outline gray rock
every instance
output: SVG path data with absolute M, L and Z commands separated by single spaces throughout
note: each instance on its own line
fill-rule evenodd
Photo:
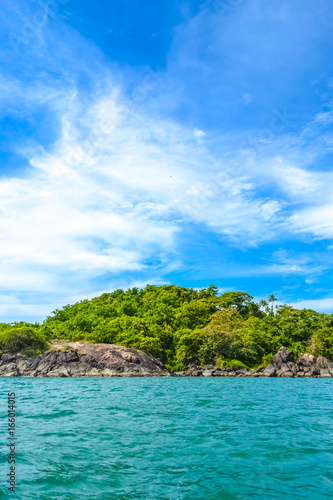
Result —
M 300 354 L 298 362 L 301 365 L 308 367 L 310 367 L 316 364 L 317 358 L 310 354 L 306 354 Z
M 193 376 L 197 377 L 198 376 L 202 376 L 203 373 L 202 370 L 193 370 L 192 375 Z M 215 376 L 217 376 L 216 374 Z
M 278 372 L 278 373 L 282 374 L 286 372 L 291 371 L 289 368 L 290 367 L 286 364 L 283 364 Z
M 282 373 L 281 377 L 284 378 L 293 378 L 295 376 L 293 372 L 291 371 L 286 371 Z
M 316 361 L 316 366 L 322 369 L 326 369 L 331 368 L 333 369 L 333 362 L 328 360 L 327 358 L 320 356 L 319 355 Z
M 194 363 L 185 371 L 172 373 L 167 370 L 160 360 L 140 351 L 110 344 L 90 344 L 86 342 L 67 342 L 63 344 L 53 345 L 54 349 L 32 358 L 27 358 L 19 354 L 0 354 L 0 376 L 62 377 L 104 376 L 126 377 L 139 376 L 143 377 L 150 376 L 167 376 L 244 377 L 282 377 L 289 378 L 296 377 L 333 378 L 333 362 L 321 356 L 317 358 L 309 354 L 301 354 L 298 363 L 295 362 L 293 353 L 284 347 L 280 348 L 270 364 L 265 368 L 252 369 L 240 368 L 235 366 L 222 369 L 209 365 L 201 367 Z
M 91 344 L 84 342 L 66 343 L 71 349 L 67 351 L 53 350 L 48 351 L 41 355 L 30 358 L 18 355 L 4 354 L 0 357 L 0 376 L 66 377 L 99 376 L 167 376 L 172 375 L 158 359 L 140 351 L 110 344 Z M 57 347 L 63 348 L 64 344 Z
M 60 368 L 56 368 L 47 373 L 45 376 L 50 377 L 69 377 L 71 376 L 69 372 L 66 367 L 62 366 L 58 367 Z
M 265 369 L 263 373 L 264 376 L 267 377 L 275 377 L 276 375 L 276 368 L 271 364 L 269 364 Z
M 282 365 L 289 362 L 293 362 L 295 361 L 294 357 L 294 353 L 290 351 L 285 347 L 281 347 L 273 358 L 271 364 L 278 369 L 281 369 Z
M 296 363 L 288 362 L 287 365 L 290 371 L 295 374 L 299 371 L 299 365 Z

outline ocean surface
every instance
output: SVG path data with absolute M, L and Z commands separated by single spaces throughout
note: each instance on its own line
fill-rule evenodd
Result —
M 316 500 L 333 498 L 333 379 L 169 378 L 89 378 L 67 379 L 1 378 L 1 453 L 0 498 L 27 499 L 169 500 L 304 499 Z M 8 493 L 6 481 L 8 471 L 7 426 L 7 392 L 16 393 L 17 406 L 16 429 L 16 493 Z

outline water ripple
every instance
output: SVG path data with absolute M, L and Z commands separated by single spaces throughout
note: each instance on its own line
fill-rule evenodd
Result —
M 333 380 L 317 380 L 205 378 L 130 378 L 48 379 L 21 378 L 17 379 L 2 379 L 0 422 L 2 436 L 6 437 L 6 393 L 12 391 L 16 393 L 18 405 L 17 425 L 18 439 L 18 499 L 23 500 L 37 499 L 54 500 L 90 499 L 105 500 L 201 500 L 312 499 L 319 500 L 333 498 Z M 2 446 L 1 460 L 2 468 L 1 487 L 2 497 L 7 497 L 4 475 L 7 450 Z

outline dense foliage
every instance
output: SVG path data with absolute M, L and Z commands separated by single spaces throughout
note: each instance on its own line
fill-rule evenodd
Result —
M 24 323 L 15 323 L 11 325 L 5 324 L 0 324 L 0 350 L 3 352 L 18 353 L 20 352 L 26 355 L 31 356 L 37 353 L 41 353 L 47 349 L 47 341 L 40 329 L 39 325 L 31 325 Z
M 323 314 L 307 309 L 298 310 L 286 305 L 274 306 L 275 298 L 272 294 L 267 301 L 254 302 L 252 296 L 243 292 L 229 292 L 219 295 L 216 287 L 212 285 L 206 289 L 196 290 L 172 285 L 164 286 L 147 285 L 144 289 L 133 288 L 126 291 L 120 289 L 90 300 L 84 300 L 56 311 L 40 325 L 15 324 L 11 325 L 0 324 L 0 350 L 16 352 L 25 348 L 43 350 L 45 341 L 55 339 L 84 340 L 96 343 L 111 343 L 139 349 L 158 357 L 172 369 L 181 369 L 190 363 L 226 365 L 236 363 L 252 367 L 267 363 L 282 344 L 298 355 L 301 351 L 333 358 L 333 315 Z

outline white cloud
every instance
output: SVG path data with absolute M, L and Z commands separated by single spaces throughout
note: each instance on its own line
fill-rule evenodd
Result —
M 322 299 L 314 299 L 299 301 L 291 303 L 289 304 L 292 306 L 298 309 L 302 309 L 304 308 L 311 309 L 315 311 L 328 313 L 331 314 L 333 313 L 333 298 L 324 298 Z
M 61 134 L 51 150 L 31 146 L 22 152 L 31 159 L 29 174 L 22 178 L 1 179 L 0 184 L 0 285 L 3 290 L 63 290 L 74 282 L 78 293 L 82 284 L 108 273 L 118 276 L 122 273 L 150 272 L 147 262 L 153 260 L 163 273 L 172 266 L 182 266 L 177 257 L 177 235 L 186 220 L 205 224 L 215 232 L 244 247 L 252 246 L 276 238 L 287 226 L 295 231 L 306 230 L 319 235 L 318 227 L 325 228 L 324 234 L 332 224 L 331 209 L 309 208 L 305 218 L 300 211 L 284 213 L 287 203 L 282 199 L 266 198 L 256 194 L 257 171 L 232 176 L 228 170 L 194 139 L 204 136 L 169 122 L 163 122 L 132 109 L 118 91 L 107 91 L 88 106 L 82 103 L 79 94 L 71 92 L 61 115 Z M 320 189 L 325 190 L 326 175 L 307 172 L 298 167 L 283 167 L 280 162 L 275 169 L 266 171 L 266 180 L 278 179 L 288 196 L 298 201 L 304 190 L 315 193 Z M 298 272 L 299 268 L 294 262 L 267 265 L 264 270 L 255 265 L 251 272 L 277 274 Z M 81 275 L 82 281 L 73 280 L 73 272 Z
M 250 104 L 252 101 L 252 96 L 249 92 L 245 92 L 242 97 L 245 104 Z
M 242 142 L 234 131 L 212 131 L 198 121 L 198 128 L 188 127 L 157 117 L 165 109 L 177 110 L 179 102 L 198 98 L 181 85 L 193 76 L 187 72 L 189 64 L 196 74 L 204 73 L 209 86 L 205 87 L 205 97 L 215 96 L 212 101 L 203 101 L 202 106 L 219 100 L 216 85 L 220 86 L 221 74 L 213 81 L 209 64 L 187 56 L 192 42 L 197 44 L 203 37 L 183 31 L 184 43 L 174 43 L 169 55 L 168 70 L 174 78 L 155 85 L 152 103 L 129 101 L 115 83 L 115 77 L 96 47 L 68 27 L 63 33 L 65 40 L 51 32 L 52 22 L 43 31 L 44 46 L 29 45 L 23 70 L 26 78 L 0 75 L 1 104 L 26 117 L 43 110 L 57 133 L 54 145 L 44 149 L 31 140 L 16 144 L 16 152 L 29 161 L 29 170 L 21 177 L 0 179 L 0 286 L 4 293 L 34 292 L 47 295 L 50 291 L 72 300 L 100 290 L 99 278 L 107 274 L 110 289 L 141 282 L 162 282 L 164 274 L 182 266 L 178 252 L 178 236 L 187 222 L 198 223 L 242 249 L 304 233 L 311 239 L 333 236 L 333 173 L 320 170 L 315 162 L 332 137 L 321 131 L 333 121 L 331 112 L 318 113 L 298 136 L 275 132 L 269 140 L 262 138 L 262 130 L 247 132 L 250 137 L 253 132 L 252 154 L 237 147 Z M 309 271 L 309 261 L 285 258 L 260 265 L 249 265 L 247 269 L 228 269 L 229 275 L 260 276 L 302 273 L 309 281 L 326 266 L 314 266 Z M 38 67 L 50 68 L 41 84 L 40 74 L 29 74 L 38 59 Z M 89 82 L 90 94 L 75 89 L 75 79 Z M 20 310 L 18 301 L 7 305 L 10 311 Z M 131 68 L 118 81 L 132 80 Z M 249 105 L 253 96 L 245 91 L 243 101 Z M 18 5 L 16 13 L 20 21 L 21 11 Z M 136 87 L 149 93 L 143 84 Z M 228 115 L 220 114 L 228 125 Z M 218 114 L 220 109 L 207 106 Z M 219 101 L 228 103 L 227 95 Z M 228 55 L 228 46 L 223 43 L 224 49 Z M 235 94 L 238 100 L 243 90 Z M 190 54 L 202 53 L 191 49 Z M 305 140 L 311 136 L 310 146 Z
M 329 238 L 333 238 L 333 202 L 326 204 L 324 199 L 324 204 L 317 206 L 311 206 L 297 210 L 290 218 L 290 223 L 293 230 L 310 234 L 320 239 Z
M 195 128 L 193 132 L 194 137 L 196 138 L 199 143 L 202 143 L 203 138 L 205 137 L 206 133 L 202 130 Z
M 72 99 L 70 110 L 63 110 L 61 136 L 50 152 L 39 147 L 24 151 L 30 158 L 30 172 L 26 177 L 0 180 L 1 211 L 0 216 L 0 283 L 3 290 L 26 289 L 29 285 L 46 291 L 49 287 L 59 287 L 59 276 L 69 272 L 83 273 L 89 279 L 107 272 L 118 274 L 125 271 L 141 271 L 146 269 L 145 260 L 154 258 L 166 267 L 174 260 L 175 240 L 183 219 L 187 219 L 208 224 L 216 231 L 235 239 L 246 236 L 248 245 L 265 238 L 268 233 L 261 232 L 265 224 L 272 225 L 281 207 L 278 201 L 253 198 L 253 186 L 243 177 L 215 176 L 213 168 L 209 174 L 209 155 L 198 148 L 191 136 L 191 132 L 170 123 L 164 123 L 142 116 L 130 109 L 116 92 L 100 98 L 85 110 L 81 104 L 78 96 Z
M 308 171 L 296 165 L 280 162 L 275 166 L 273 175 L 274 175 L 281 188 L 284 192 L 292 197 L 295 202 L 297 198 L 306 201 L 310 201 L 309 197 L 317 196 L 318 191 L 325 189 L 325 184 L 329 175 Z M 305 191 L 307 195 L 306 200 L 304 195 Z M 333 176 L 332 174 L 331 182 L 333 182 Z

